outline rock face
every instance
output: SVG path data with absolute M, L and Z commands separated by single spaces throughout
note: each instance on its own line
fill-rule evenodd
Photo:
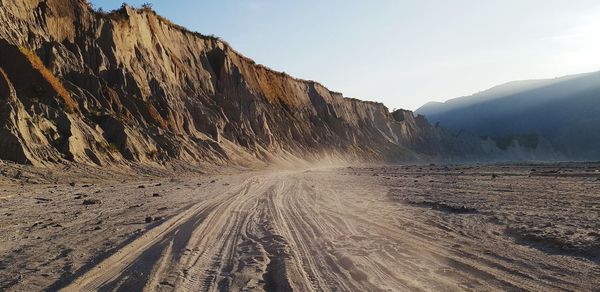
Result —
M 452 136 L 441 128 L 431 126 L 424 118 L 403 110 L 392 113 L 382 104 L 346 98 L 313 81 L 300 80 L 264 67 L 243 56 L 219 39 L 200 35 L 173 24 L 150 10 L 126 7 L 108 14 L 95 13 L 83 0 L 0 0 L 0 150 L 0 159 L 42 165 L 71 161 L 88 164 L 107 165 L 128 162 L 159 164 L 174 160 L 196 163 L 262 163 L 278 160 L 337 158 L 350 159 L 375 159 L 391 161 L 441 157 L 464 157 L 466 152 L 476 156 L 483 150 L 478 140 Z

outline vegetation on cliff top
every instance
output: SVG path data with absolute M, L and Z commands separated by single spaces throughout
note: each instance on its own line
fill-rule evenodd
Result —
M 185 27 L 174 23 L 170 20 L 160 15 L 153 10 L 151 3 L 144 3 L 139 7 L 135 7 L 130 5 L 126 3 L 122 3 L 121 7 L 107 12 L 102 7 L 94 8 L 93 4 L 88 1 L 85 2 L 95 14 L 101 17 L 117 21 L 125 20 L 127 17 L 126 9 L 129 7 L 134 10 L 141 13 L 148 13 L 153 15 L 160 21 L 164 24 L 175 29 L 198 36 L 198 37 L 205 38 L 213 40 L 220 40 L 220 38 L 216 36 L 212 35 L 205 35 L 198 32 L 192 31 Z

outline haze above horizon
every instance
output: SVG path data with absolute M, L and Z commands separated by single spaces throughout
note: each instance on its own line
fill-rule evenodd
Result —
M 382 102 L 391 108 L 415 109 L 430 101 L 441 101 L 474 93 L 513 80 L 548 78 L 600 70 L 600 39 L 596 36 L 600 28 L 600 2 L 589 0 L 562 1 L 554 0 L 515 0 L 403 1 L 391 0 L 350 2 L 341 0 L 319 1 L 244 0 L 202 1 L 182 0 L 176 1 L 146 1 L 131 0 L 126 3 L 136 6 L 150 2 L 158 13 L 181 25 L 204 34 L 213 34 L 222 38 L 243 54 L 264 65 L 300 78 L 318 81 L 332 90 L 343 92 L 345 96 Z M 91 0 L 95 7 L 111 10 L 119 7 L 123 0 Z

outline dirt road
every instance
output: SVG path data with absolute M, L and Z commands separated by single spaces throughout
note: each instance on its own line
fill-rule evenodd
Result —
M 482 291 L 500 290 L 561 291 L 565 290 L 592 291 L 600 286 L 599 244 L 600 178 L 595 170 L 580 166 L 569 167 L 538 166 L 535 175 L 531 166 L 459 166 L 404 166 L 396 167 L 317 169 L 306 171 L 267 171 L 214 176 L 182 176 L 174 178 L 112 179 L 67 184 L 38 181 L 34 183 L 3 182 L 0 217 L 0 283 L 2 290 L 13 291 L 59 290 L 70 291 L 392 291 Z M 24 173 L 28 180 L 32 182 L 34 175 Z M 93 198 L 98 204 L 86 205 Z
M 439 221 L 433 222 L 417 215 L 404 205 L 391 203 L 387 187 L 382 184 L 365 183 L 373 179 L 330 171 L 284 172 L 251 176 L 238 185 L 225 186 L 221 194 L 196 204 L 135 240 L 72 282 L 64 291 L 103 290 L 135 291 L 143 289 L 149 291 L 181 290 L 186 291 L 292 291 L 367 291 L 466 290 L 521 289 L 542 291 L 568 289 L 591 289 L 599 282 L 600 273 L 597 264 L 570 257 L 552 256 L 535 249 L 515 244 L 511 239 L 493 235 L 495 227 L 487 230 L 476 225 L 468 226 L 470 230 L 458 230 Z M 466 213 L 452 216 L 477 216 Z

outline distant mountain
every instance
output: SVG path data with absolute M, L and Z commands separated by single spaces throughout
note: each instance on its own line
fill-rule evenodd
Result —
M 600 160 L 600 71 L 552 79 L 519 81 L 503 84 L 470 96 L 456 98 L 445 102 L 430 102 L 418 109 L 416 113 L 426 116 L 430 122 L 436 123 L 456 133 L 467 132 L 481 136 L 491 137 L 501 149 L 512 143 L 535 144 L 542 140 L 547 141 L 567 159 L 584 160 Z

